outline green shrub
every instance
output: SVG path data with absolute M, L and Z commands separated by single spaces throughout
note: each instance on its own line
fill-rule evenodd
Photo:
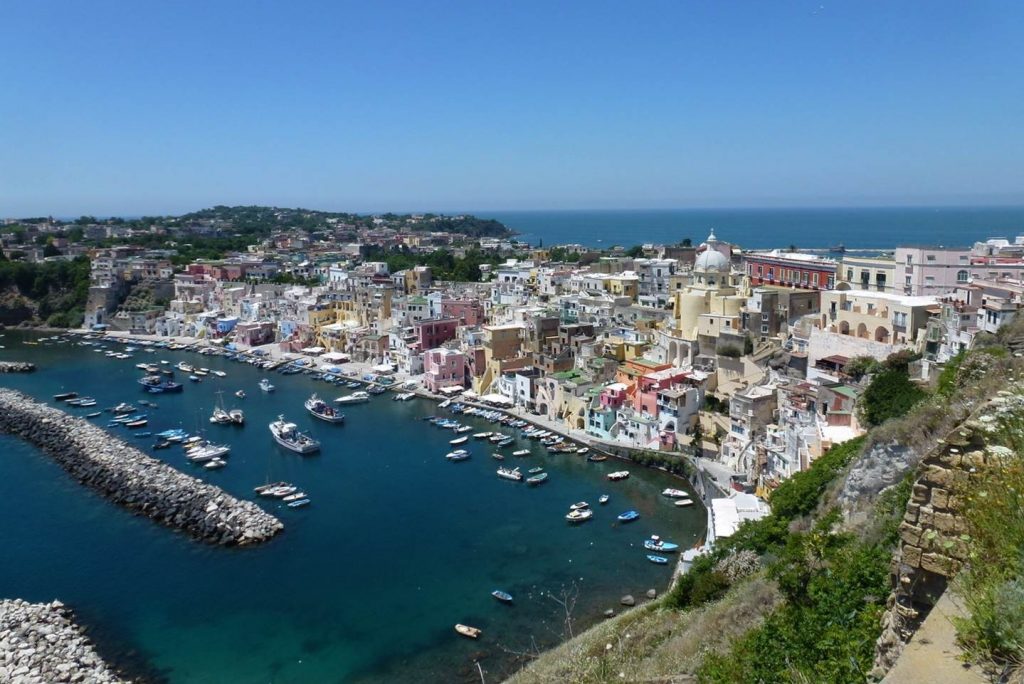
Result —
M 905 371 L 896 369 L 887 369 L 875 375 L 860 399 L 859 408 L 863 421 L 872 426 L 879 425 L 887 420 L 905 415 L 913 406 L 926 397 L 927 393 L 911 382 Z
M 948 360 L 939 375 L 937 381 L 937 386 L 936 390 L 937 394 L 943 397 L 951 397 L 954 393 L 958 386 L 957 379 L 959 371 L 965 356 L 965 352 L 961 352 Z

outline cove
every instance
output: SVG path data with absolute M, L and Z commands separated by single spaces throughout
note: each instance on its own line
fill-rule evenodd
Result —
M 149 453 L 240 498 L 254 499 L 253 487 L 269 480 L 293 481 L 311 496 L 311 506 L 296 510 L 262 498 L 257 503 L 284 521 L 285 531 L 260 548 L 230 549 L 205 546 L 118 508 L 73 481 L 45 455 L 11 437 L 0 437 L 0 512 L 6 551 L 0 574 L 3 596 L 38 601 L 59 599 L 74 609 L 107 660 L 146 680 L 172 682 L 423 682 L 480 681 L 474 658 L 493 682 L 517 668 L 517 654 L 554 645 L 564 637 L 563 609 L 547 595 L 575 594 L 574 629 L 578 633 L 627 592 L 640 597 L 648 588 L 665 589 L 671 570 L 648 562 L 641 542 L 654 533 L 688 548 L 698 540 L 705 528 L 705 512 L 697 506 L 679 510 L 660 490 L 683 485 L 680 480 L 630 464 L 630 480 L 609 484 L 604 475 L 623 466 L 622 462 L 589 463 L 582 456 L 548 454 L 534 442 L 519 438 L 503 452 L 530 447 L 531 457 L 505 460 L 524 469 L 544 465 L 551 478 L 535 489 L 496 478 L 492 445 L 470 440 L 471 460 L 455 463 L 444 460 L 454 433 L 433 427 L 423 419 L 442 412 L 430 401 L 393 402 L 387 394 L 343 409 L 347 421 L 339 427 L 314 420 L 301 405 L 313 391 L 330 400 L 348 392 L 302 375 L 282 376 L 218 358 L 161 350 L 118 361 L 72 343 L 24 346 L 25 334 L 7 331 L 3 359 L 37 363 L 36 374 L 0 376 L 0 383 L 52 404 L 52 394 L 71 390 L 97 398 L 96 409 L 66 409 L 79 415 L 125 401 L 152 399 L 160 408 L 147 408 L 150 432 L 178 426 L 232 446 L 226 469 L 208 472 L 187 462 L 179 447 Z M 228 373 L 188 384 L 180 395 L 144 395 L 138 390 L 136 362 L 185 361 Z M 273 444 L 266 425 L 281 413 L 324 443 L 320 455 L 301 457 Z M 207 423 L 221 389 L 226 403 L 245 409 L 246 425 L 240 428 Z M 562 519 L 571 502 L 587 499 L 595 509 L 594 520 L 574 528 Z M 451 628 L 458 621 L 484 629 L 480 641 L 462 640 Z M 642 513 L 637 523 L 618 524 L 615 516 L 630 508 Z M 516 601 L 509 607 L 489 596 L 494 588 L 510 592 Z M 478 432 L 495 426 L 473 417 L 456 417 Z M 261 394 L 256 383 L 268 374 L 277 390 Z M 123 427 L 110 430 L 147 449 L 152 440 L 134 440 Z M 606 507 L 596 503 L 603 492 L 612 496 Z M 234 399 L 236 389 L 245 389 L 247 399 Z

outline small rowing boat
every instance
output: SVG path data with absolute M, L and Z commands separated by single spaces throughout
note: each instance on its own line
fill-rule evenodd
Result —
M 506 592 L 499 590 L 495 590 L 491 592 L 492 596 L 501 602 L 506 603 L 512 603 L 513 599 L 512 595 Z
M 461 624 L 455 624 L 455 631 L 459 634 L 468 638 L 477 639 L 482 634 L 482 630 L 478 628 Z

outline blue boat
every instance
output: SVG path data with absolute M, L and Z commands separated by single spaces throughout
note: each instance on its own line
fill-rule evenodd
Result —
M 634 510 L 629 510 L 617 516 L 618 520 L 621 522 L 631 522 L 636 520 L 641 516 L 638 512 Z
M 678 550 L 679 546 L 676 544 L 662 540 L 657 536 L 655 535 L 644 541 L 644 549 L 661 553 L 672 553 Z
M 163 379 L 159 374 L 142 378 L 138 380 L 139 384 L 143 386 L 144 390 L 151 393 L 180 392 L 183 390 L 183 386 L 179 383 L 169 380 Z
M 499 590 L 495 590 L 491 592 L 491 595 L 501 602 L 506 603 L 513 603 L 513 597 L 509 593 Z
M 152 432 L 147 431 L 145 432 L 139 432 L 134 434 L 135 439 L 136 438 L 147 438 L 152 436 Z
M 310 504 L 310 499 L 301 499 L 287 503 L 288 507 L 293 508 L 297 508 L 305 506 Z
M 666 557 L 648 554 L 647 557 L 650 562 L 661 565 L 664 565 L 668 563 L 668 559 Z

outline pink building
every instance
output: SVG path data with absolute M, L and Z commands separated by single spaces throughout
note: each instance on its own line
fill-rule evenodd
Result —
M 659 391 L 687 382 L 690 375 L 688 371 L 681 368 L 673 367 L 648 373 L 638 378 L 635 392 L 632 398 L 633 409 L 652 416 L 658 416 L 658 403 Z
M 424 353 L 424 385 L 430 392 L 438 392 L 441 388 L 453 386 L 465 386 L 466 378 L 466 357 L 462 352 L 444 348 L 434 348 Z
M 599 398 L 601 407 L 607 409 L 619 409 L 628 401 L 628 386 L 623 383 L 611 383 L 602 389 Z
M 456 333 L 459 322 L 453 318 L 442 318 L 440 319 L 427 319 L 416 322 L 414 326 L 419 349 L 426 350 L 435 348 L 456 337 Z
M 478 300 L 460 300 L 448 299 L 442 301 L 442 316 L 446 318 L 451 318 L 458 319 L 461 325 L 475 327 L 484 323 L 484 314 L 482 302 Z

